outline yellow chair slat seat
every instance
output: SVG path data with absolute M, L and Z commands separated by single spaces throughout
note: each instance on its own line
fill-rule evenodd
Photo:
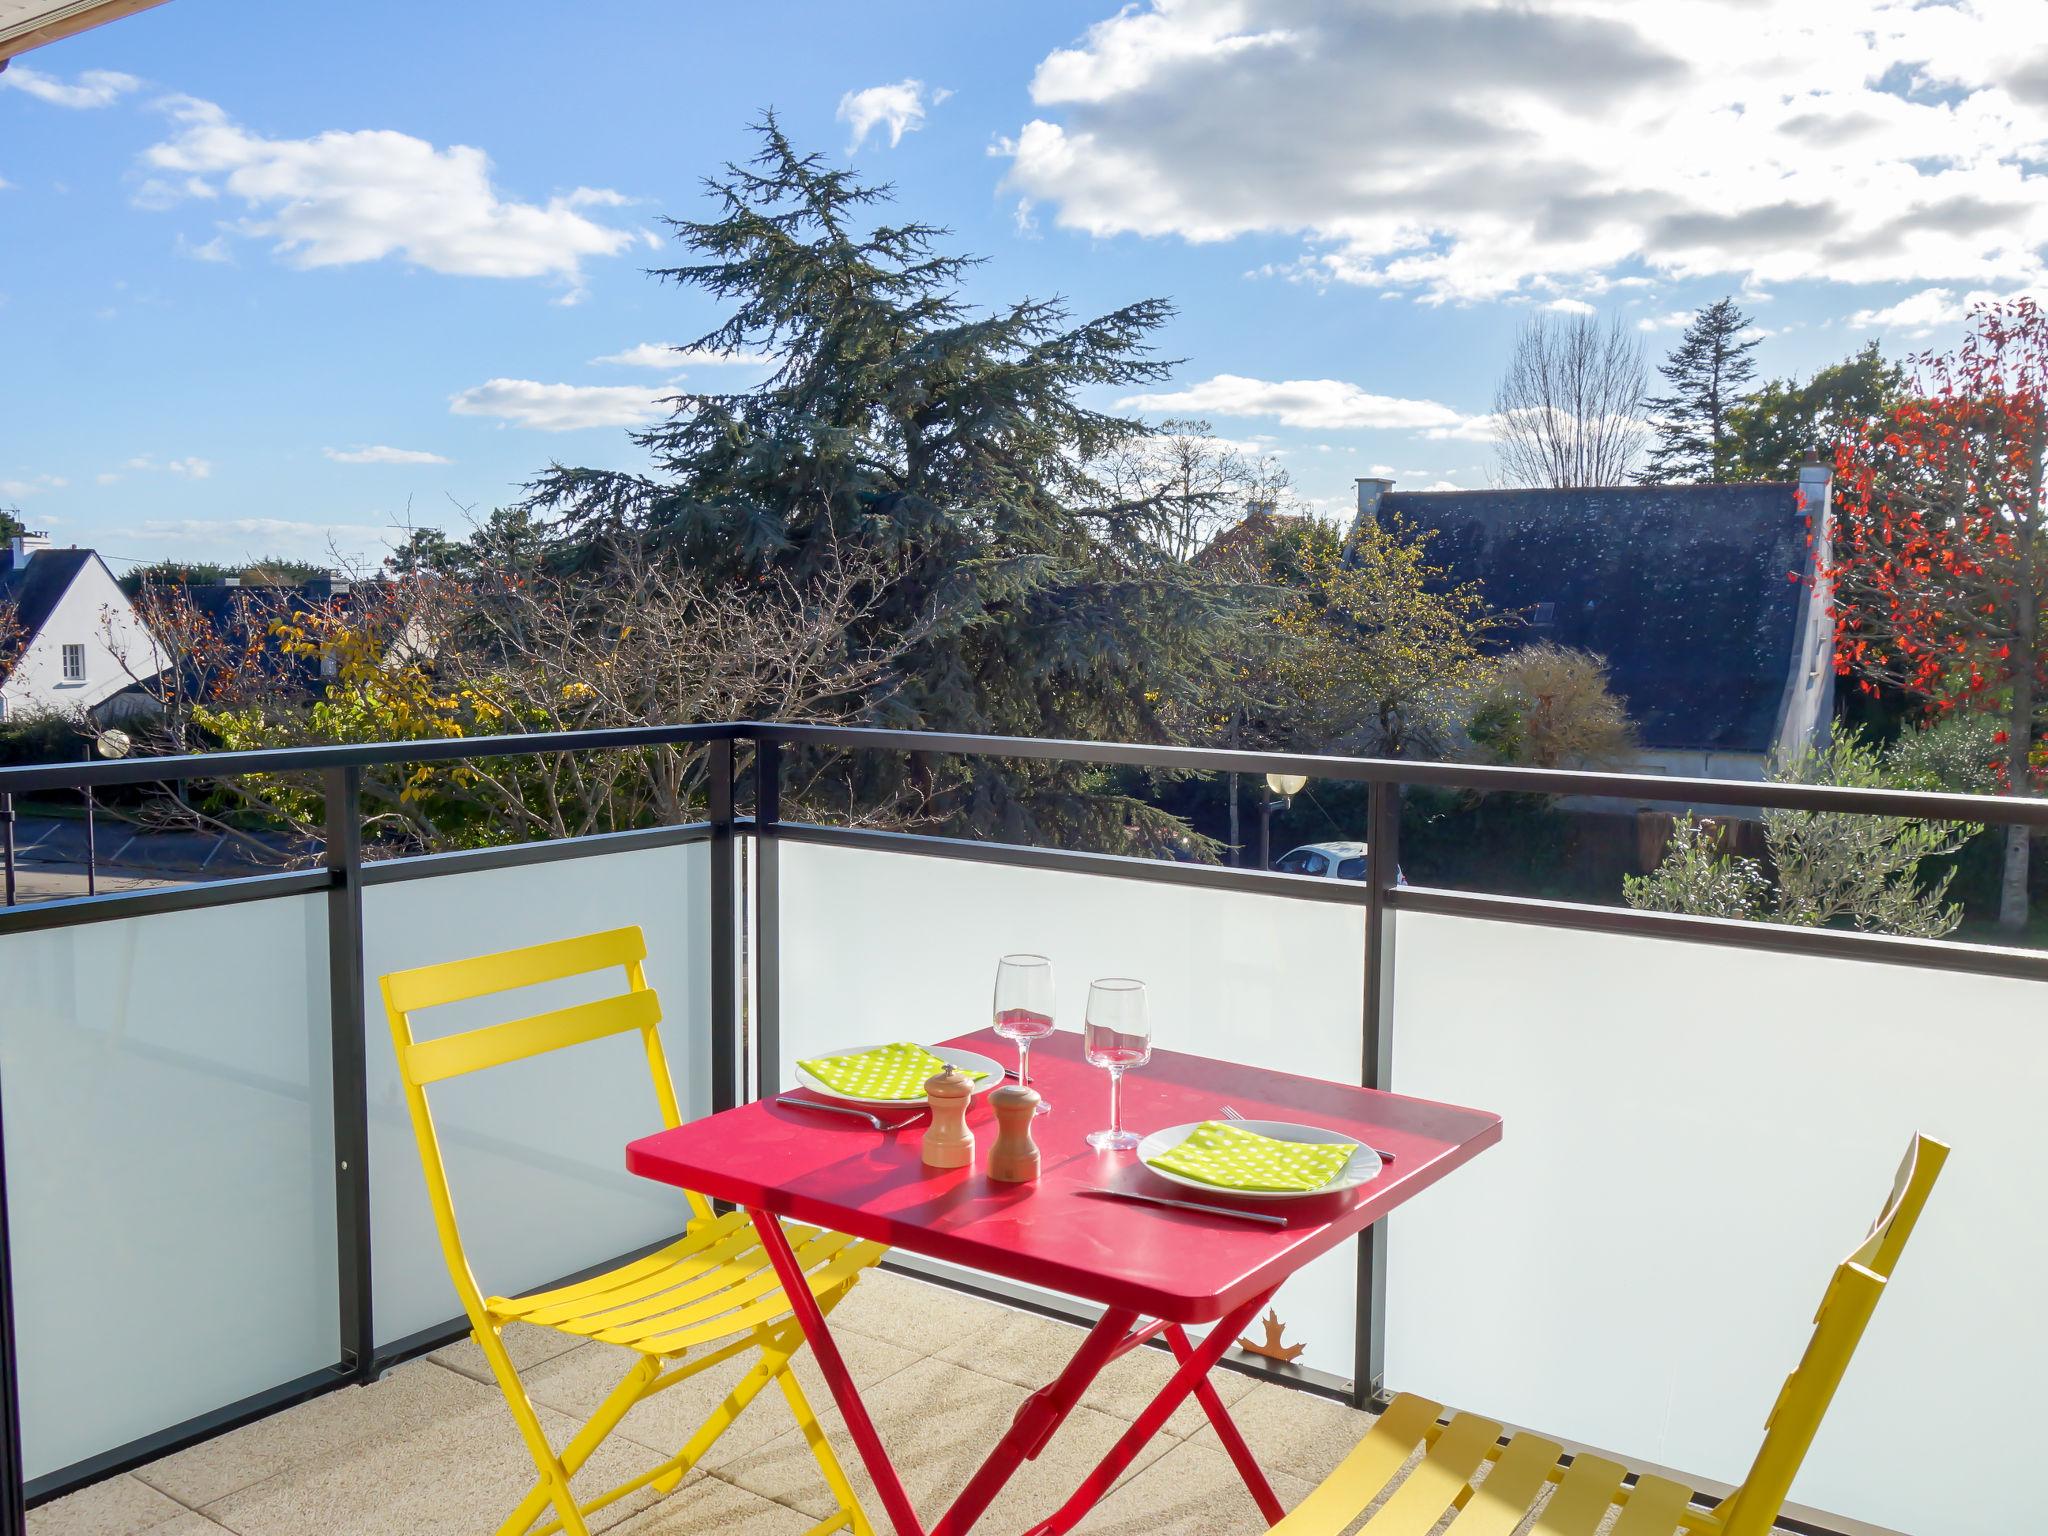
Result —
M 812 1529 L 872 1536 L 872 1529 L 789 1364 L 805 1340 L 755 1228 L 743 1212 L 716 1214 L 700 1194 L 688 1194 L 689 1214 L 683 1235 L 647 1255 L 593 1276 L 518 1297 L 484 1296 L 468 1264 L 426 1089 L 453 1077 L 622 1034 L 640 1035 L 662 1124 L 673 1128 L 682 1118 L 659 1035 L 660 1001 L 644 977 L 645 941 L 639 928 L 624 928 L 387 975 L 381 988 L 444 1256 L 472 1327 L 541 1477 L 499 1528 L 500 1536 L 544 1536 L 557 1530 L 588 1536 L 587 1515 L 645 1486 L 669 1493 L 767 1384 L 778 1385 L 836 1502 L 836 1512 Z M 683 1448 L 659 1466 L 591 1498 L 578 1499 L 570 1480 L 636 1403 L 721 1363 L 752 1351 L 756 1362 Z M 501 1336 L 515 1322 L 631 1349 L 641 1357 L 582 1429 L 558 1452 L 549 1441 Z M 414 1038 L 414 1013 L 613 968 L 624 970 L 624 992 L 423 1041 Z M 830 1311 L 886 1252 L 882 1245 L 811 1227 L 785 1224 L 784 1229 L 821 1311 Z M 556 1518 L 533 1526 L 551 1504 Z
M 486 1297 L 485 1310 L 502 1321 L 523 1321 L 661 1357 L 728 1339 L 787 1314 L 788 1306 L 753 1227 L 743 1213 L 734 1212 L 697 1226 L 682 1238 L 633 1265 L 574 1283 L 516 1298 Z M 783 1228 L 818 1300 L 833 1298 L 887 1251 L 881 1245 L 787 1223 Z
M 1584 1453 L 1568 1457 L 1560 1443 L 1524 1431 L 1504 1435 L 1502 1424 L 1471 1413 L 1445 1414 L 1440 1404 L 1413 1394 L 1395 1396 L 1343 1463 L 1271 1530 L 1271 1536 L 1424 1536 L 1441 1528 L 1444 1536 L 1582 1536 L 1682 1536 L 1769 1536 L 1796 1474 L 1949 1152 L 1943 1143 L 1918 1135 L 1907 1151 L 1884 1209 L 1863 1242 L 1836 1268 L 1821 1304 L 1808 1345 L 1767 1417 L 1763 1442 L 1743 1484 L 1711 1510 L 1680 1482 L 1649 1473 L 1632 1478 L 1618 1462 Z

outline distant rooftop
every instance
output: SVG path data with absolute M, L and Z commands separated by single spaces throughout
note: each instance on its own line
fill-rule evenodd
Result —
M 1802 579 L 1812 565 L 1807 523 L 1793 483 L 1416 492 L 1382 491 L 1374 515 L 1437 531 L 1430 555 L 1460 580 L 1478 579 L 1495 608 L 1522 612 L 1529 626 L 1516 631 L 1511 644 L 1544 640 L 1601 654 L 1647 748 L 1765 752 L 1773 746 L 1809 585 Z

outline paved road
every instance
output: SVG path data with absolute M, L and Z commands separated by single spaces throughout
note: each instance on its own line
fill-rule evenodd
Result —
M 17 867 L 16 900 L 20 904 L 88 895 L 88 882 L 83 866 L 22 865 Z M 96 885 L 98 894 L 186 883 L 176 879 L 138 876 L 101 870 L 97 877 Z

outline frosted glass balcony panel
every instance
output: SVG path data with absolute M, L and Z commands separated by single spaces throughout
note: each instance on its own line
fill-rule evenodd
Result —
M 0 937 L 0 1059 L 26 1475 L 37 1477 L 336 1363 L 339 1353 L 325 897 L 296 896 Z
M 1134 975 L 1148 984 L 1156 1046 L 1355 1084 L 1361 1072 L 1365 918 L 1363 906 L 1150 882 L 1113 876 L 976 864 L 948 858 L 792 843 L 781 846 L 781 1076 L 763 1073 L 771 1086 L 789 1086 L 788 1062 L 837 1047 L 899 1039 L 940 1040 L 988 1026 L 996 961 L 1006 951 L 1043 952 L 1056 964 L 1059 1029 L 1078 1032 L 1091 978 Z M 1348 1243 L 1308 1265 L 1288 1282 L 1275 1302 L 1293 1341 L 1307 1344 L 1300 1363 L 1349 1378 L 1353 1365 L 1356 1246 Z M 1099 1120 L 1107 1115 L 1107 1076 L 1100 1101 L 1056 1106 L 1055 1112 Z
M 1875 1218 L 1910 1133 L 1923 1129 L 1956 1149 L 1792 1495 L 1799 1503 L 1895 1529 L 1952 1536 L 1998 1536 L 2037 1524 L 2025 1478 L 1955 1476 L 1958 1455 L 1972 1468 L 2018 1468 L 2038 1461 L 2035 1364 L 2048 1359 L 2048 1318 L 2038 1298 L 2048 1245 L 2036 1198 L 2048 1179 L 2038 1102 L 2048 1071 L 2048 986 L 2020 980 L 1405 912 L 1397 916 L 1395 1084 L 1402 1092 L 1480 1105 L 1504 1115 L 1504 1142 L 1390 1220 L 1388 1385 L 1732 1484 L 1743 1476 L 1784 1375 L 1796 1364 L 1828 1275 Z
M 388 972 L 625 925 L 642 926 L 648 943 L 647 977 L 663 1001 L 662 1038 L 686 1117 L 710 1112 L 708 849 L 699 843 L 373 885 L 364 892 L 368 1070 L 372 1142 L 373 1254 L 377 1338 L 384 1344 L 446 1321 L 461 1312 L 437 1240 L 377 983 Z M 429 1090 L 468 1255 L 485 1293 L 516 1294 L 664 1239 L 688 1220 L 683 1194 L 626 1174 L 622 1159 L 626 1141 L 660 1128 L 659 1113 L 637 1032 L 556 1052 L 435 1085 Z M 415 1025 L 425 1039 L 571 1004 L 621 989 L 622 973 L 614 971 L 426 1012 Z

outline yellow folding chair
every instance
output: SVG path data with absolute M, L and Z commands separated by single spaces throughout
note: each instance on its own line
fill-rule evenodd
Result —
M 1423 1536 L 1451 1516 L 1444 1536 L 1507 1536 L 1522 1526 L 1547 1488 L 1553 1490 L 1529 1536 L 1593 1536 L 1616 1504 L 1622 1509 L 1607 1536 L 1674 1536 L 1681 1531 L 1726 1536 L 1764 1536 L 1772 1530 L 1801 1464 L 1948 1153 L 1946 1145 L 1919 1135 L 1906 1153 L 1887 1204 L 1866 1240 L 1836 1268 L 1816 1316 L 1814 1329 L 1800 1363 L 1787 1379 L 1766 1422 L 1763 1443 L 1743 1483 L 1712 1511 L 1693 1507 L 1694 1490 L 1667 1478 L 1644 1474 L 1625 1487 L 1626 1467 L 1584 1453 L 1565 1461 L 1560 1444 L 1525 1432 L 1503 1438 L 1502 1424 L 1461 1412 L 1443 1422 L 1440 1405 L 1406 1393 L 1396 1397 L 1353 1452 L 1320 1486 L 1271 1530 L 1271 1536 L 1339 1536 L 1384 1494 L 1384 1501 L 1358 1529 L 1362 1536 Z M 1404 1477 L 1398 1476 L 1419 1448 L 1426 1452 Z
M 552 1503 L 557 1516 L 534 1532 L 588 1536 L 585 1516 L 646 1485 L 669 1493 L 770 1380 L 778 1383 L 837 1503 L 837 1511 L 812 1529 L 872 1536 L 871 1528 L 789 1365 L 804 1336 L 745 1213 L 718 1215 L 698 1193 L 688 1194 L 691 1216 L 683 1236 L 652 1254 L 595 1277 L 518 1298 L 483 1295 L 466 1258 L 426 1088 L 460 1075 L 631 1031 L 641 1034 L 663 1124 L 676 1127 L 682 1119 L 658 1031 L 660 1004 L 644 976 L 645 944 L 640 928 L 630 927 L 385 975 L 382 990 L 441 1244 L 454 1285 L 541 1476 L 499 1529 L 500 1536 L 522 1532 Z M 570 1487 L 573 1476 L 634 1405 L 723 1361 L 754 1353 L 753 1367 L 678 1453 L 652 1470 L 579 1504 Z M 513 1320 L 633 1349 L 641 1358 L 559 1454 L 551 1445 L 501 1337 Z M 613 968 L 623 967 L 627 990 L 594 1001 L 428 1040 L 414 1039 L 413 1015 L 423 1010 Z M 821 1309 L 829 1312 L 886 1250 L 880 1245 L 793 1224 L 784 1227 Z

